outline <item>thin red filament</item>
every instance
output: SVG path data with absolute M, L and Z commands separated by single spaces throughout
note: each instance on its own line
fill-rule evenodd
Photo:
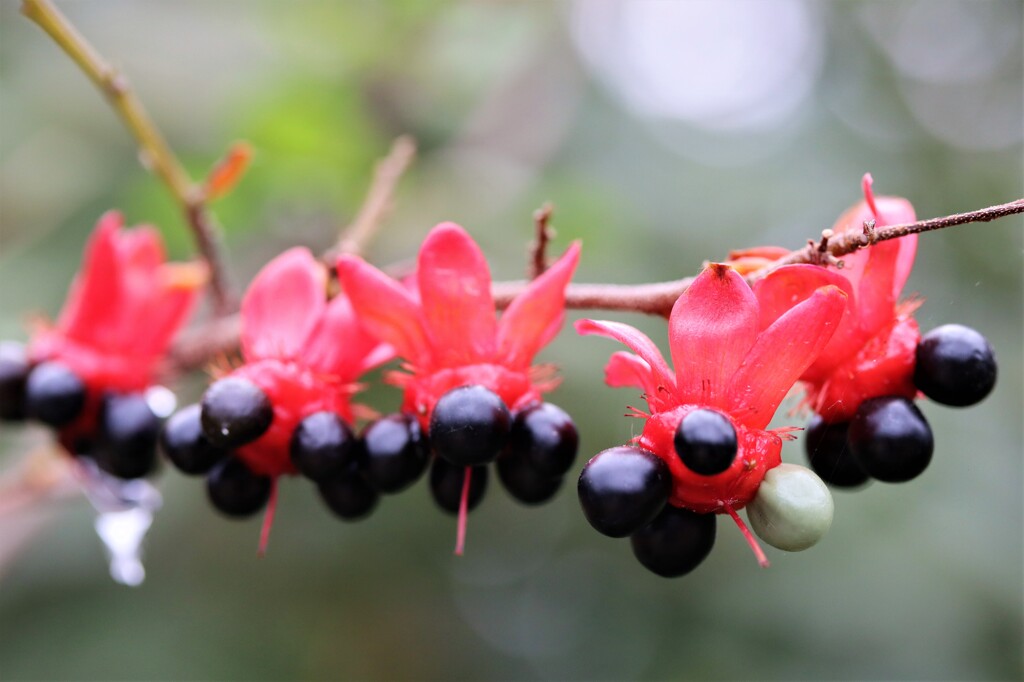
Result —
M 463 556 L 464 550 L 465 540 L 468 516 L 468 504 L 472 473 L 472 467 L 465 467 L 464 481 L 461 493 L 457 525 L 457 533 L 456 544 L 454 552 L 455 556 Z
M 265 556 L 271 530 L 275 518 L 277 499 L 277 481 L 275 478 L 271 485 L 271 490 L 261 529 L 259 545 L 257 553 L 257 558 L 262 558 Z
M 763 568 L 768 568 L 771 564 L 756 539 L 745 523 L 735 510 L 727 502 L 723 506 L 727 512 L 732 518 L 738 527 L 754 554 L 759 564 Z

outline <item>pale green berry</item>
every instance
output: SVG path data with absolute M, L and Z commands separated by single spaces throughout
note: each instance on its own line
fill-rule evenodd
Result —
M 750 524 L 758 536 L 768 544 L 786 551 L 802 551 L 817 543 L 829 529 L 833 518 L 834 505 L 832 497 L 825 483 L 810 470 L 802 466 L 783 463 L 767 472 L 756 496 L 746 507 Z

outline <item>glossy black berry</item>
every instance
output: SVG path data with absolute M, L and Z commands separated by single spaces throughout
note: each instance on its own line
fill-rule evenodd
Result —
M 914 381 L 916 387 L 933 400 L 946 405 L 962 407 L 978 403 L 990 393 L 996 383 L 997 367 L 993 350 L 985 337 L 975 330 L 961 325 L 949 324 L 936 328 L 921 338 L 917 348 Z
M 563 475 L 570 469 L 575 459 L 578 447 L 578 434 L 572 419 L 564 410 L 550 403 L 541 403 L 521 410 L 516 414 L 511 427 L 510 441 L 512 451 L 525 460 L 536 472 L 554 477 Z
M 489 463 L 495 460 L 508 443 L 511 419 L 508 409 L 499 396 L 482 386 L 475 385 L 456 388 L 446 393 L 437 401 L 430 419 L 429 437 L 435 452 L 453 465 L 467 466 Z
M 177 469 L 186 474 L 195 475 L 207 473 L 215 464 L 228 455 L 227 451 L 211 444 L 203 432 L 201 422 L 201 410 L 199 404 L 192 404 L 184 408 L 169 418 L 161 431 L 160 444 L 163 453 Z
M 458 514 L 464 484 L 466 467 L 454 465 L 439 457 L 435 457 L 431 466 L 429 478 L 431 494 L 436 503 L 444 510 L 453 514 Z M 470 487 L 467 504 L 467 509 L 472 510 L 479 504 L 486 492 L 489 474 L 486 466 L 472 466 Z
M 368 481 L 378 491 L 384 493 L 397 493 L 409 487 L 423 475 L 429 462 L 429 445 L 423 435 L 416 419 L 402 414 L 393 414 L 381 418 L 365 427 L 362 436 L 364 450 L 366 455 L 365 474 Z
M 691 470 L 698 474 L 708 476 L 724 472 L 732 465 L 738 450 L 736 431 L 729 419 L 718 411 L 701 408 L 688 413 L 680 422 L 674 436 L 674 448 L 681 461 Z
M 868 400 L 861 404 L 850 426 L 848 438 L 852 452 L 870 476 L 885 482 L 902 482 L 910 480 L 922 473 L 930 462 L 933 451 L 933 435 L 925 418 L 912 402 L 902 397 L 882 397 Z
M 290 454 L 291 460 L 301 474 L 314 481 L 323 481 L 342 474 L 356 453 L 355 444 L 356 438 L 348 424 L 338 414 L 324 411 L 307 416 L 297 425 L 290 442 Z
M 63 427 L 79 416 L 85 404 L 86 398 L 86 386 L 80 377 L 66 365 L 56 361 L 49 361 L 37 365 L 28 375 L 25 391 L 26 405 L 26 414 L 53 427 Z
M 347 472 L 319 482 L 317 486 L 321 499 L 335 515 L 344 520 L 353 521 L 366 517 L 374 510 L 379 501 L 379 495 L 367 482 L 363 476 L 350 470 Z
M 260 388 L 248 380 L 238 377 L 228 377 L 212 384 L 203 395 L 201 406 L 201 420 L 204 433 L 211 443 L 224 448 L 235 448 L 257 439 L 269 428 L 273 418 L 273 410 L 269 398 Z
M 597 531 L 612 537 L 625 537 L 653 520 L 665 505 L 671 492 L 672 480 L 667 465 L 653 453 L 631 446 L 620 446 L 603 451 L 591 459 L 581 473 L 578 484 L 578 495 L 586 518 Z
M 552 498 L 562 486 L 564 479 L 562 475 L 552 475 L 539 471 L 533 467 L 532 461 L 527 459 L 521 452 L 511 451 L 498 458 L 496 465 L 499 478 L 505 488 L 513 498 L 525 504 L 532 505 L 540 504 Z
M 26 382 L 30 369 L 26 349 L 22 344 L 9 341 L 0 342 L 0 420 L 13 421 L 24 419 L 25 415 L 25 394 Z
M 235 457 L 229 457 L 216 464 L 207 477 L 207 490 L 210 501 L 215 508 L 227 516 L 240 518 L 250 516 L 262 509 L 269 500 L 273 483 L 269 477 L 259 475 L 251 471 L 242 460 Z
M 137 394 L 109 394 L 104 397 L 100 411 L 99 436 L 94 456 L 98 465 L 112 475 L 126 479 L 139 478 L 151 472 L 156 464 L 157 443 L 160 430 L 160 420 L 151 410 L 143 395 Z
M 850 450 L 848 439 L 849 422 L 826 424 L 820 415 L 814 414 L 807 428 L 804 443 L 811 469 L 827 484 L 837 487 L 854 487 L 862 485 L 869 480 L 869 476 L 860 463 Z
M 662 577 L 678 577 L 690 573 L 707 557 L 714 545 L 716 534 L 716 514 L 699 514 L 689 510 L 668 505 L 653 521 L 640 529 L 631 536 L 631 543 L 634 556 L 649 570 Z

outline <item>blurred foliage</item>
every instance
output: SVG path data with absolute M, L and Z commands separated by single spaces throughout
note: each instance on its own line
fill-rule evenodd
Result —
M 642 24 L 649 3 L 382 2 L 120 0 L 106 3 L 59 3 L 85 34 L 126 73 L 193 174 L 200 177 L 237 138 L 255 147 L 254 165 L 234 192 L 216 204 L 238 286 L 287 245 L 327 246 L 359 206 L 375 161 L 400 132 L 418 138 L 422 157 L 400 187 L 397 209 L 369 255 L 380 264 L 410 257 L 432 223 L 459 220 L 479 239 L 498 278 L 521 277 L 534 207 L 554 200 L 557 247 L 584 238 L 579 281 L 639 282 L 682 277 L 733 248 L 768 243 L 799 247 L 858 199 L 860 175 L 872 171 L 878 192 L 909 197 L 923 218 L 1004 202 L 1021 195 L 1022 46 L 1020 2 L 747 2 L 740 12 L 769 6 L 777 15 L 742 45 L 768 45 L 760 69 L 801 39 L 808 53 L 790 64 L 811 84 L 782 115 L 758 125 L 645 111 L 627 94 L 650 73 L 630 71 L 645 52 L 688 89 L 671 102 L 712 103 L 734 52 L 712 52 L 678 65 L 658 26 L 707 34 L 727 47 L 738 34 L 712 32 L 730 3 L 659 3 L 694 14 Z M 148 540 L 148 582 L 137 590 L 111 584 L 84 499 L 40 511 L 31 540 L 0 573 L 0 678 L 30 679 L 1021 679 L 1024 566 L 1022 554 L 1022 220 L 1015 218 L 923 236 L 909 289 L 928 296 L 918 317 L 924 330 L 952 320 L 979 328 L 990 337 L 1001 362 L 1001 381 L 988 401 L 966 413 L 924 404 L 939 443 L 931 469 L 915 483 L 836 494 L 836 522 L 823 544 L 799 556 L 770 552 L 773 568 L 761 572 L 731 524 L 721 523 L 716 550 L 696 573 L 679 581 L 658 580 L 635 564 L 626 542 L 599 537 L 581 519 L 570 480 L 553 505 L 519 508 L 495 485 L 470 521 L 467 557 L 453 559 L 454 520 L 434 510 L 423 482 L 354 526 L 330 518 L 305 481 L 285 481 L 269 556 L 254 560 L 258 522 L 232 523 L 213 515 L 199 482 L 167 470 L 160 478 L 166 501 Z M 56 314 L 94 220 L 108 207 L 120 207 L 131 223 L 156 222 L 178 258 L 190 254 L 191 242 L 165 189 L 139 167 L 131 141 L 92 86 L 9 1 L 0 11 L 0 338 L 23 338 L 26 313 Z M 565 381 L 552 397 L 576 416 L 582 435 L 581 459 L 630 437 L 639 425 L 617 417 L 637 395 L 602 388 L 601 366 L 614 346 L 563 333 L 540 359 L 560 364 Z M 47 434 L 3 428 L 0 466 L 9 465 Z M 789 97 L 787 75 L 776 93 L 759 80 L 745 85 L 766 110 Z M 383 410 L 398 403 L 390 388 L 373 388 L 365 401 Z M 664 322 L 623 315 L 663 344 Z M 180 390 L 186 402 L 199 396 L 203 379 L 197 373 Z M 785 459 L 802 461 L 800 443 L 786 446 Z M 0 525 L 8 540 L 21 530 Z M 804 30 L 787 43 L 783 30 Z

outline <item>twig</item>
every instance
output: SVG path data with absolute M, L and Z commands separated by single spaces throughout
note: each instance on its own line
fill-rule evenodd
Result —
M 344 253 L 361 255 L 369 242 L 386 218 L 392 207 L 394 194 L 399 181 L 414 159 L 416 152 L 416 145 L 412 137 L 403 135 L 395 139 L 387 156 L 378 161 L 374 170 L 373 180 L 362 205 L 352 222 L 342 231 L 335 246 L 324 255 L 324 260 L 331 264 L 337 255 Z
M 922 232 L 975 222 L 986 222 L 1011 215 L 1024 213 L 1024 198 L 1009 203 L 975 211 L 911 223 L 874 229 L 870 236 L 860 233 L 844 233 L 839 235 L 823 232 L 824 251 L 821 242 L 814 242 L 746 275 L 747 281 L 753 283 L 784 264 L 807 263 L 821 263 L 825 258 L 832 260 L 874 243 Z M 571 283 L 566 290 L 566 305 L 567 309 L 634 312 L 667 317 L 679 296 L 689 287 L 693 277 L 670 281 L 635 285 Z M 210 324 L 181 338 L 172 351 L 172 360 L 180 370 L 200 366 L 212 357 L 238 347 L 239 319 L 235 316 Z M 504 309 L 529 284 L 526 280 L 493 283 L 493 295 L 497 308 Z
M 391 207 L 395 190 L 398 182 L 415 157 L 416 149 L 414 140 L 408 136 L 401 136 L 395 139 L 387 156 L 378 161 L 375 167 L 373 181 L 355 218 L 342 232 L 336 245 L 323 254 L 322 260 L 330 266 L 336 257 L 342 253 L 361 254 L 382 223 Z M 238 314 L 221 317 L 181 335 L 170 351 L 169 363 L 170 369 L 181 371 L 203 367 L 213 358 L 232 352 L 239 344 L 241 319 Z
M 1007 216 L 1024 213 L 1024 197 L 1011 202 L 969 212 L 915 222 L 879 227 L 866 226 L 861 232 L 852 231 L 832 236 L 827 241 L 827 253 L 834 258 L 838 258 L 878 242 L 969 223 L 988 222 Z M 777 268 L 790 264 L 815 262 L 815 253 L 820 247 L 812 242 L 807 247 L 794 251 L 768 266 L 750 274 L 747 279 L 752 282 L 762 278 Z
M 231 308 L 230 288 L 220 247 L 219 231 L 206 205 L 206 198 L 201 187 L 194 183 L 163 137 L 124 76 L 103 58 L 60 11 L 48 0 L 22 0 L 21 12 L 46 32 L 71 58 L 100 90 L 123 120 L 125 125 L 137 141 L 140 159 L 144 167 L 157 175 L 166 185 L 179 205 L 194 236 L 198 250 L 210 268 L 210 288 L 216 310 L 221 314 Z
M 547 247 L 553 236 L 549 224 L 554 208 L 549 201 L 536 211 L 533 216 L 535 227 L 535 239 L 530 246 L 530 266 L 529 275 L 530 279 L 534 279 L 542 274 L 548 267 L 546 255 Z

